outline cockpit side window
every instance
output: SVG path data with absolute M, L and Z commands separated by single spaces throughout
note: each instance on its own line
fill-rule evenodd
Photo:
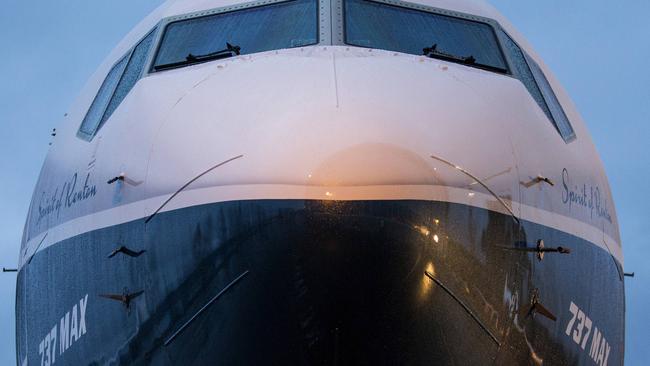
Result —
M 141 75 L 150 50 L 153 42 L 155 32 L 152 31 L 135 47 L 132 53 L 128 64 L 121 79 L 101 120 L 99 127 L 108 119 L 123 100 L 139 79 Z
M 293 0 L 273 4 L 172 22 L 166 26 L 155 60 L 152 71 L 160 71 L 237 55 L 310 45 L 318 43 L 318 8 L 316 0 Z
M 553 123 L 565 142 L 569 142 L 575 139 L 576 136 L 571 124 L 545 75 L 537 63 L 529 57 L 526 57 L 530 66 L 535 79 L 541 90 L 545 100 L 546 100 L 552 117 L 550 118 Z
M 80 127 L 78 135 L 89 140 L 93 137 L 98 128 L 104 112 L 119 81 L 128 61 L 128 55 L 125 55 L 112 67 L 102 84 L 90 107 L 85 116 Z
M 547 80 L 537 63 L 524 53 L 511 37 L 502 30 L 500 30 L 501 37 L 503 41 L 513 67 L 513 75 L 521 81 L 539 106 L 565 141 L 569 142 L 575 139 L 575 134 L 573 129 L 556 96 Z
M 382 49 L 442 59 L 501 73 L 508 73 L 508 67 L 492 26 L 482 22 L 366 0 L 345 0 L 345 43 L 357 46 Z
M 144 67 L 155 36 L 155 30 L 152 30 L 149 34 L 136 45 L 134 49 L 121 58 L 111 69 L 99 90 L 84 119 L 78 132 L 78 136 L 88 140 L 92 139 L 99 129 L 110 117 L 139 79 L 141 78 Z
M 514 76 L 522 82 L 538 105 L 547 116 L 548 118 L 552 120 L 552 116 L 542 93 L 529 67 L 523 52 L 519 47 L 505 32 L 501 31 L 503 37 L 505 48 L 510 57 L 512 63 Z

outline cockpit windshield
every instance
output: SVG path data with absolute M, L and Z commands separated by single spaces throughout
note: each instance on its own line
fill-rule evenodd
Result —
M 153 67 L 154 71 L 178 67 L 241 54 L 247 54 L 272 50 L 310 45 L 318 42 L 318 17 L 316 0 L 292 0 L 263 6 L 172 22 L 166 28 Z
M 388 50 L 437 58 L 503 73 L 508 73 L 507 65 L 492 27 L 486 23 L 406 8 L 367 0 L 345 0 L 345 15 L 346 43 L 351 45 Z

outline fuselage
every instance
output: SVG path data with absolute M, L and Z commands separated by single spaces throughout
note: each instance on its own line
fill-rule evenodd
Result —
M 606 175 L 582 118 L 550 72 L 510 24 L 489 6 L 465 1 L 373 2 L 358 0 L 300 2 L 179 1 L 166 3 L 139 24 L 109 56 L 84 89 L 59 129 L 36 185 L 22 243 L 16 300 L 17 364 L 341 364 L 390 363 L 419 364 L 623 364 L 624 312 L 623 258 L 616 215 Z M 301 15 L 292 31 L 303 33 L 285 45 L 247 53 L 248 38 L 224 48 L 228 56 L 186 53 L 166 46 L 175 39 L 201 39 L 199 31 L 183 22 L 199 19 L 205 24 L 224 15 L 237 25 L 237 11 L 264 12 L 266 6 L 297 6 Z M 423 54 L 388 42 L 381 48 L 359 27 L 354 22 L 365 10 L 380 19 L 399 13 L 408 29 L 410 17 L 438 16 L 431 27 L 450 21 L 445 30 L 453 36 L 461 19 L 497 46 L 499 52 L 453 55 L 442 41 L 423 45 Z M 256 34 L 275 38 L 286 30 Z

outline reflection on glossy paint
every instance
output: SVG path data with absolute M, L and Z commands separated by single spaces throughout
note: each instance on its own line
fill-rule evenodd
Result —
M 414 229 L 418 230 L 421 234 L 425 236 L 429 236 L 430 234 L 430 230 L 425 226 L 420 226 L 416 225 L 415 224 Z
M 483 182 L 486 182 L 496 177 L 497 177 L 510 173 L 512 169 L 512 167 L 508 167 L 502 171 L 491 175 L 482 179 Z M 479 182 L 475 180 L 473 182 L 469 184 L 470 186 L 474 185 L 479 184 Z
M 543 365 L 543 358 L 538 355 L 530 341 L 528 339 L 524 327 L 519 325 L 519 315 L 515 314 L 513 325 L 516 330 L 523 335 L 524 340 L 527 345 L 529 349 L 529 353 L 531 361 L 534 365 L 539 366 Z
M 432 290 L 434 282 L 430 280 L 427 276 L 423 274 L 421 278 L 421 281 L 418 296 L 418 300 L 421 302 L 426 301 Z M 425 271 L 422 273 L 429 273 L 436 276 L 435 268 L 432 262 L 428 262 Z

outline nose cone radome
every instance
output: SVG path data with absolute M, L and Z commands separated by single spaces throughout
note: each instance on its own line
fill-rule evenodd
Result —
M 209 167 L 240 154 L 245 156 L 198 180 L 195 187 L 220 185 L 267 184 L 334 186 L 437 185 L 469 187 L 475 182 L 456 170 L 430 157 L 437 156 L 469 170 L 478 177 L 489 177 L 493 190 L 507 198 L 516 195 L 515 161 L 508 135 L 508 118 L 494 94 L 515 86 L 514 79 L 480 70 L 430 59 L 383 51 L 338 47 L 300 49 L 269 53 L 205 64 L 189 70 L 172 72 L 154 77 L 182 77 L 183 72 L 204 74 L 176 103 L 160 128 L 151 155 L 147 180 L 152 193 L 165 193 L 178 187 Z

